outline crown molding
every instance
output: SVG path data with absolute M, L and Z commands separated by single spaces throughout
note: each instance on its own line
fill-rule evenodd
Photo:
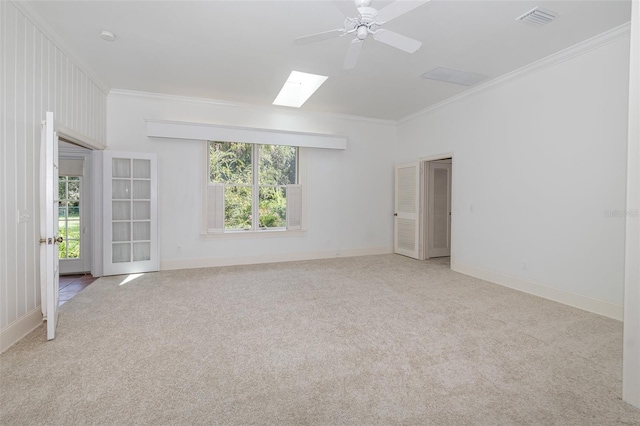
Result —
M 99 76 L 93 70 L 87 63 L 78 56 L 73 53 L 73 51 L 49 25 L 46 21 L 33 7 L 29 2 L 25 1 L 10 0 L 10 2 L 19 11 L 59 49 L 81 69 L 98 87 L 106 96 L 112 88 Z
M 584 41 L 520 68 L 496 78 L 481 84 L 471 89 L 437 103 L 397 120 L 396 124 L 401 124 L 453 103 L 495 87 L 500 86 L 529 75 L 551 67 L 599 48 L 622 38 L 629 38 L 631 29 L 630 22 L 628 22 Z
M 197 103 L 206 105 L 240 109 L 264 113 L 271 113 L 278 112 L 294 116 L 339 119 L 372 123 L 395 126 L 397 122 L 396 120 L 382 119 L 352 115 L 300 110 L 286 107 L 274 106 L 262 106 L 225 101 L 213 99 L 181 96 L 149 92 L 134 91 L 119 89 L 113 89 L 109 92 L 108 97 L 115 97 L 146 100 L 183 102 L 190 103 Z

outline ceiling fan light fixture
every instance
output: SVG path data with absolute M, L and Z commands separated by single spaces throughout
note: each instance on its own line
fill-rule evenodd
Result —
M 273 105 L 286 106 L 300 108 L 309 98 L 328 78 L 327 76 L 306 73 L 293 70 L 291 73 L 273 103 Z

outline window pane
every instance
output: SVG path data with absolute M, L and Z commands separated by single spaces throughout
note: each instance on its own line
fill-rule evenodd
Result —
M 66 177 L 62 176 L 59 177 L 58 186 L 58 199 L 61 200 L 66 199 Z
M 133 220 L 149 220 L 151 215 L 151 206 L 149 201 L 133 201 Z
M 112 199 L 131 199 L 131 180 L 112 179 Z
M 129 222 L 114 222 L 112 225 L 112 241 L 117 242 L 131 241 L 131 228 Z
M 210 182 L 233 184 L 252 184 L 252 144 L 229 142 L 209 142 L 210 172 Z
M 72 239 L 80 239 L 80 221 L 78 220 L 69 220 L 67 223 L 66 233 L 66 237 Z
M 144 242 L 140 243 L 133 243 L 133 261 L 143 261 L 150 260 L 150 242 Z
M 151 199 L 151 180 L 133 180 L 133 199 Z
M 79 219 L 79 207 L 75 206 L 76 207 L 71 206 L 69 207 L 68 208 L 68 217 L 71 218 L 75 219 Z
M 296 166 L 297 148 L 289 146 L 269 145 L 259 145 L 259 155 L 260 159 L 259 166 L 259 185 L 287 185 L 296 183 Z
M 131 202 L 127 201 L 113 201 L 112 204 L 112 220 L 131 220 Z
M 239 187 L 232 186 L 228 187 L 225 187 L 225 229 L 250 229 L 252 225 L 252 190 L 248 187 Z
M 67 240 L 67 258 L 79 258 L 80 256 L 80 242 L 77 240 Z
M 151 160 L 135 159 L 133 161 L 133 178 L 151 178 L 150 169 Z
M 79 200 L 80 198 L 80 183 L 78 180 L 72 181 L 71 182 L 71 178 L 68 183 L 68 188 L 67 199 L 72 200 Z
M 117 158 L 113 158 L 112 163 L 112 175 L 114 178 L 119 177 L 123 178 L 127 178 L 131 177 L 131 163 L 130 159 Z
M 133 225 L 133 240 L 137 241 L 142 240 L 151 240 L 151 229 L 150 222 L 135 222 L 131 225 Z
M 285 189 L 281 187 L 277 188 L 269 187 L 260 187 L 259 192 L 259 228 L 282 228 L 286 227 L 286 206 Z
M 131 262 L 131 248 L 129 243 L 113 243 L 112 246 L 112 262 L 114 263 Z

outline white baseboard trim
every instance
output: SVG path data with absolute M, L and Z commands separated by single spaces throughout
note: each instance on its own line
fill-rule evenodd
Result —
M 42 313 L 40 307 L 36 308 L 21 318 L 15 321 L 3 330 L 0 333 L 0 354 L 16 343 L 40 325 L 43 320 Z
M 505 275 L 463 263 L 452 261 L 451 266 L 452 270 L 497 284 L 527 293 L 587 311 L 617 320 L 623 321 L 623 306 L 609 302 L 573 293 Z
M 209 258 L 160 260 L 160 270 L 168 270 L 185 269 L 239 265 L 271 263 L 332 258 L 361 256 L 387 254 L 393 253 L 393 247 L 374 247 L 376 248 L 335 250 L 316 252 L 305 252 L 241 257 Z

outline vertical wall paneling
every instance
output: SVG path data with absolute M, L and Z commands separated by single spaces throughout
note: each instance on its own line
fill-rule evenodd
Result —
M 17 97 L 16 88 L 16 76 L 18 64 L 16 58 L 16 52 L 17 42 L 16 38 L 18 15 L 16 10 L 9 6 L 5 13 L 7 31 L 5 39 L 5 47 L 3 51 L 6 58 L 6 84 L 4 94 L 7 106 L 4 111 L 7 118 L 5 124 L 6 137 L 4 154 L 5 190 L 5 209 L 4 214 L 6 247 L 5 255 L 7 260 L 4 297 L 5 323 L 10 323 L 12 318 L 17 318 L 16 282 L 17 274 L 17 259 L 15 250 L 17 241 L 15 212 L 16 194 L 15 178 L 16 174 L 16 158 L 15 154 L 16 142 L 16 101 Z
M 0 319 L 0 351 L 5 349 L 37 325 L 37 312 L 40 304 L 39 265 L 39 177 L 40 123 L 46 111 L 53 111 L 58 123 L 95 141 L 106 143 L 106 92 L 93 81 L 12 2 L 0 1 L 0 115 L 0 139 L 0 228 Z
M 26 172 L 34 169 L 34 159 L 37 154 L 35 150 L 35 122 L 34 109 L 27 106 L 35 104 L 35 68 L 34 63 L 35 41 L 35 29 L 32 23 L 27 20 L 25 24 L 25 69 L 24 73 L 26 82 L 25 91 L 25 153 L 24 160 L 25 188 L 36 188 L 35 174 Z M 33 220 L 25 223 L 25 251 L 24 255 L 25 263 L 25 312 L 29 312 L 36 308 L 35 298 L 36 296 L 34 284 L 36 280 L 35 267 L 36 256 L 35 251 L 37 239 Z M 25 200 L 24 211 L 33 218 L 35 210 L 34 203 L 34 196 L 25 189 Z
M 15 101 L 16 127 L 16 141 L 26 141 L 26 78 L 25 74 L 26 58 L 26 40 L 25 31 L 26 23 L 24 19 L 16 19 L 16 72 L 15 79 L 16 97 Z M 16 188 L 14 209 L 17 223 L 18 210 L 23 210 L 26 203 L 26 167 L 19 167 L 20 164 L 24 164 L 26 143 L 16 143 L 15 152 L 16 177 L 15 182 Z M 17 265 L 15 282 L 16 292 L 16 315 L 20 317 L 26 314 L 26 270 Z M 26 233 L 27 223 L 18 223 L 16 230 L 16 261 L 21 262 L 26 257 Z
M 8 38 L 6 5 L 5 2 L 0 2 L 0 48 L 2 52 L 2 60 L 0 63 L 0 91 L 6 95 L 0 96 L 0 109 L 2 116 L 0 131 L 0 137 L 4 143 L 0 143 L 0 235 L 6 235 L 6 224 L 4 219 L 6 216 L 6 188 L 7 184 L 6 173 L 6 141 L 8 137 L 7 130 L 7 115 L 5 112 L 7 108 L 7 83 L 6 79 L 7 65 L 5 54 L 7 50 L 7 42 Z M 7 275 L 6 239 L 0 238 L 0 283 L 7 283 Z M 4 328 L 7 323 L 7 318 L 5 304 L 0 302 L 0 329 Z M 6 285 L 0 285 L 0 299 L 6 300 Z

